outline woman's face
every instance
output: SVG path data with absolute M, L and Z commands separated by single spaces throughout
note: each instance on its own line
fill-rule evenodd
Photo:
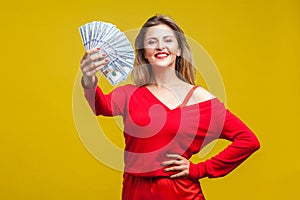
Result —
M 150 27 L 147 31 L 145 35 L 144 46 L 144 56 L 148 61 L 151 65 L 153 67 L 170 67 L 174 69 L 175 69 L 175 66 L 176 56 L 180 56 L 180 51 L 177 39 L 173 30 L 168 26 L 164 24 L 160 24 L 162 25 L 158 25 Z

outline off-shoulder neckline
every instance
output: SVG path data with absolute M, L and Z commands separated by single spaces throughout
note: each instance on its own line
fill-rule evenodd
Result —
M 144 88 L 145 91 L 155 100 L 167 110 L 172 111 L 179 109 L 185 109 L 192 108 L 196 106 L 198 106 L 198 108 L 201 104 L 201 107 L 205 107 L 206 103 L 208 105 L 212 102 L 219 101 L 217 97 L 214 97 L 210 99 L 203 101 L 198 102 L 193 104 L 186 105 L 182 107 L 179 106 L 174 108 L 170 108 L 166 105 L 159 99 L 145 86 L 144 86 L 140 88 Z

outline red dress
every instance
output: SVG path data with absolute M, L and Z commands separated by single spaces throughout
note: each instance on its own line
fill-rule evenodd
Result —
M 86 98 L 95 114 L 108 116 L 123 115 L 125 144 L 124 159 L 125 164 L 122 197 L 123 200 L 153 200 L 178 199 L 183 200 L 188 199 L 201 200 L 205 199 L 202 192 L 198 179 L 206 177 L 210 178 L 223 176 L 227 174 L 239 165 L 256 150 L 260 147 L 259 142 L 251 130 L 239 119 L 227 109 L 225 108 L 223 103 L 216 98 L 195 104 L 189 105 L 185 105 L 189 98 L 187 97 L 182 105 L 174 109 L 170 109 L 155 97 L 145 86 L 139 87 L 132 85 L 126 85 L 115 88 L 110 94 L 105 95 L 98 86 L 90 89 L 84 89 Z M 217 155 L 205 161 L 195 164 L 190 162 L 189 176 L 184 178 L 170 179 L 169 176 L 173 173 L 179 172 L 165 172 L 160 164 L 168 159 L 164 156 L 168 153 L 179 154 L 189 160 L 193 154 L 198 153 L 206 144 L 220 138 L 229 140 L 233 142 Z M 193 90 L 188 93 L 191 95 Z

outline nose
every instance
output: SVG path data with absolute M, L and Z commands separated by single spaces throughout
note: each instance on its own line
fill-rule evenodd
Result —
M 160 39 L 157 43 L 157 47 L 155 47 L 159 50 L 161 50 L 165 48 L 165 45 L 163 41 L 161 40 Z

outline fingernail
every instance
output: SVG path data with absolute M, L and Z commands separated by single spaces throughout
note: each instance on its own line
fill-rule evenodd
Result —
M 106 56 L 107 55 L 103 53 L 102 56 Z
M 100 48 L 97 48 L 97 50 L 100 50 Z
M 108 59 L 103 60 L 106 62 L 107 62 L 110 60 Z

